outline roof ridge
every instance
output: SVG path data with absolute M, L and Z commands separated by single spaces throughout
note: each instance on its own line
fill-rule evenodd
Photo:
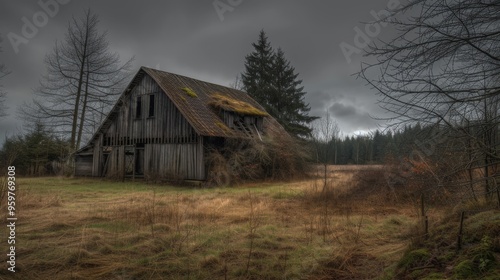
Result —
M 233 91 L 236 91 L 241 92 L 248 95 L 248 93 L 242 90 L 218 84 L 212 82 L 206 81 L 191 77 L 180 74 L 175 73 L 157 69 L 152 68 L 144 66 L 139 67 L 142 69 L 154 71 L 166 74 L 173 75 L 179 77 L 197 81 L 199 82 L 206 83 L 212 85 L 229 89 Z

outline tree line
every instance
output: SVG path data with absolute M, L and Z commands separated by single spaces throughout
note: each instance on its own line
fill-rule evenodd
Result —
M 64 160 L 68 155 L 70 151 L 70 143 L 67 139 L 63 138 L 52 132 L 40 122 L 38 122 L 26 129 L 26 133 L 22 135 L 18 135 L 6 138 L 0 151 L 0 166 L 8 166 L 12 165 L 16 166 L 17 173 L 30 176 L 55 175 L 69 175 L 73 171 L 63 164 Z
M 389 16 L 381 20 L 384 24 L 392 26 L 398 33 L 389 40 L 372 44 L 367 51 L 366 56 L 372 59 L 373 63 L 365 63 L 358 75 L 371 86 L 380 97 L 382 107 L 395 116 L 391 120 L 394 127 L 419 123 L 449 135 L 438 145 L 431 157 L 424 157 L 420 162 L 426 163 L 433 160 L 438 172 L 432 172 L 433 185 L 451 185 L 458 187 L 468 186 L 473 193 L 477 181 L 484 187 L 484 193 L 489 194 L 498 190 L 497 181 L 498 176 L 497 167 L 500 163 L 500 135 L 499 131 L 500 119 L 500 19 L 499 15 L 500 1 L 476 1 L 462 0 L 452 1 L 418 0 L 410 1 Z M 398 181 L 405 182 L 403 176 L 399 175 Z
M 352 164 L 356 165 L 377 164 L 385 164 L 397 158 L 408 157 L 409 151 L 417 147 L 419 143 L 422 143 L 430 132 L 430 128 L 424 127 L 417 123 L 415 126 L 408 125 L 398 130 L 375 130 L 367 133 L 356 135 L 349 135 L 341 136 L 340 131 L 333 137 L 326 139 L 323 137 L 313 137 L 308 140 L 311 155 L 310 156 L 313 162 L 330 164 L 335 165 L 345 165 Z M 320 128 L 315 129 L 320 130 Z

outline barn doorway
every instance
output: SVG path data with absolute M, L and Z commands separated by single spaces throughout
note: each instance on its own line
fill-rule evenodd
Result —
M 108 169 L 110 164 L 109 164 L 111 156 L 110 157 L 110 152 L 103 152 L 103 165 L 101 175 L 102 177 L 106 177 L 108 174 Z
M 134 165 L 132 177 L 143 177 L 144 175 L 144 143 L 136 143 L 134 149 Z
M 134 176 L 138 176 L 140 177 L 144 176 L 144 144 L 136 144 L 135 153 L 135 161 L 134 172 Z
M 125 176 L 128 177 L 134 176 L 135 166 L 135 150 L 133 146 L 125 146 L 124 154 L 125 156 L 125 160 L 124 162 L 125 166 L 124 173 L 125 171 Z

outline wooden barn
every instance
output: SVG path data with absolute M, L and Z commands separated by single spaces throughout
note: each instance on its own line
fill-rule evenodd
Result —
M 86 146 L 77 151 L 75 158 L 75 176 L 112 177 L 116 178 L 154 176 L 158 178 L 172 178 L 190 180 L 206 180 L 208 172 L 206 158 L 208 147 L 221 146 L 227 138 L 243 139 L 248 138 L 262 139 L 270 131 L 283 132 L 283 128 L 255 101 L 244 92 L 234 89 L 202 81 L 179 75 L 142 67 L 122 94 L 106 118 Z

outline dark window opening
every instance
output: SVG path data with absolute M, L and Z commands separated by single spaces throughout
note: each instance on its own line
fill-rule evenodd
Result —
M 154 95 L 149 95 L 149 117 L 154 117 L 155 111 L 155 102 Z
M 139 96 L 137 97 L 136 108 L 136 118 L 140 118 L 142 113 L 141 108 L 142 110 L 142 105 L 141 96 Z
M 145 146 L 145 144 L 143 143 L 136 143 L 135 146 L 137 148 L 144 148 Z

